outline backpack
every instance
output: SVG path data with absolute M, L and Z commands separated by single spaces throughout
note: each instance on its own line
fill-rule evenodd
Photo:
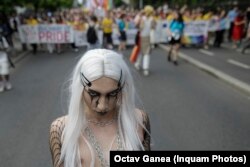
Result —
M 87 39 L 88 43 L 93 44 L 95 44 L 97 42 L 98 38 L 94 27 L 92 26 L 88 28 L 87 35 Z

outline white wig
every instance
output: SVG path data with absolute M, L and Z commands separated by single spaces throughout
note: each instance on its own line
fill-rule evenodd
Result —
M 135 90 L 132 76 L 130 72 L 128 67 L 120 55 L 113 51 L 108 50 L 104 49 L 95 49 L 87 52 L 82 57 L 77 64 L 73 72 L 73 77 L 71 82 L 70 93 L 71 94 L 70 99 L 68 113 L 68 117 L 66 125 L 63 133 L 62 140 L 62 148 L 61 161 L 63 161 L 65 167 L 81 167 L 79 148 L 79 140 L 81 133 L 86 127 L 87 123 L 82 100 L 82 94 L 84 87 L 82 83 L 81 76 L 81 72 L 90 82 L 105 76 L 111 78 L 118 81 L 122 75 L 121 81 L 121 85 L 123 85 L 121 103 L 118 114 L 118 125 L 119 131 L 123 145 L 124 150 L 144 150 L 143 146 L 138 134 L 138 124 L 145 128 L 142 124 L 142 122 L 139 118 L 138 112 L 135 112 Z M 94 160 L 93 155 L 93 151 L 91 148 L 92 164 L 93 166 Z

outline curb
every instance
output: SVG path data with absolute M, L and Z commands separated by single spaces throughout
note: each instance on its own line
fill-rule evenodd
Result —
M 216 77 L 222 80 L 227 83 L 243 92 L 249 94 L 250 96 L 250 85 L 233 77 L 218 70 L 210 66 L 195 59 L 190 57 L 185 54 L 181 52 L 179 52 L 179 57 L 202 70 L 203 70 Z M 163 49 L 169 51 L 169 47 L 165 46 L 161 44 L 159 46 Z

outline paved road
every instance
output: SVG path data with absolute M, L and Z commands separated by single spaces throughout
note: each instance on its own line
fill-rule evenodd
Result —
M 250 85 L 250 54 L 244 54 L 244 55 L 232 49 L 226 48 L 211 48 L 208 50 L 203 49 L 199 48 L 183 48 L 181 51 L 185 54 L 202 62 L 219 70 L 233 77 L 246 83 Z
M 250 135 L 250 98 L 241 93 L 220 81 L 190 65 L 183 61 L 180 61 L 180 66 L 176 67 L 172 64 L 166 62 L 164 50 L 157 49 L 152 52 L 151 75 L 146 78 L 139 73 L 131 66 L 138 92 L 145 110 L 149 113 L 152 127 L 153 149 L 166 150 L 250 150 L 250 143 L 249 139 Z M 84 51 L 83 50 L 77 53 L 68 51 L 60 55 L 50 54 L 43 52 L 39 53 L 35 56 L 29 55 L 18 64 L 16 69 L 12 73 L 12 81 L 15 88 L 11 91 L 0 94 L 0 136 L 1 140 L 0 147 L 0 166 L 16 167 L 14 166 L 23 167 L 31 166 L 38 167 L 51 166 L 51 162 L 48 143 L 48 132 L 50 123 L 57 117 L 66 113 L 67 100 L 67 82 L 74 65 Z M 128 52 L 125 52 L 123 58 L 127 61 Z

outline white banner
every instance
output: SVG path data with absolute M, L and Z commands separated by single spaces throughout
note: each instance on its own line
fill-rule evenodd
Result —
M 87 46 L 88 44 L 87 40 L 86 31 L 76 31 L 75 29 L 74 34 L 74 41 L 76 46 Z
M 25 25 L 20 26 L 18 30 L 19 32 L 20 38 L 23 43 L 71 43 L 75 42 L 76 46 L 84 46 L 88 45 L 86 35 L 86 31 L 79 31 L 73 30 L 72 26 L 57 24 L 48 25 L 44 24 L 45 25 L 39 25 L 35 26 Z M 212 20 L 208 21 L 194 21 L 187 23 L 185 23 L 184 32 L 183 36 L 194 37 L 194 38 L 202 36 L 207 36 L 207 31 L 215 31 L 223 29 L 229 29 L 229 23 L 228 19 L 222 19 L 224 20 L 216 21 Z M 151 43 L 164 43 L 168 42 L 168 37 L 167 30 L 169 27 L 170 22 L 166 20 L 158 20 L 156 26 L 155 30 L 151 32 Z M 138 30 L 136 29 L 126 29 L 127 41 L 127 45 L 135 45 L 135 37 Z M 114 29 L 112 34 L 113 44 L 118 46 L 120 42 L 119 39 L 120 34 L 117 29 Z M 98 30 L 98 35 L 99 43 L 102 44 L 103 38 L 103 32 Z
M 42 43 L 71 43 L 74 41 L 73 34 L 73 30 L 71 26 L 65 25 L 60 25 L 56 24 L 52 25 L 47 25 L 43 24 L 45 25 L 40 25 L 38 26 L 39 38 L 39 42 Z
M 193 22 L 185 23 L 184 32 L 184 36 L 206 36 L 207 34 L 208 22 L 206 21 L 191 21 Z
M 45 25 L 39 25 L 35 26 L 25 25 L 20 26 L 19 31 L 20 38 L 23 43 L 71 43 L 74 41 L 73 34 L 73 30 L 70 26 L 66 25 L 56 25 L 58 24 L 52 25 L 47 25 L 43 24 Z
M 19 35 L 22 43 L 38 43 L 39 41 L 38 28 L 37 26 L 23 25 L 19 27 L 18 32 L 19 30 Z
M 159 31 L 158 29 L 159 33 L 157 37 L 161 40 L 159 42 L 167 43 L 168 41 L 168 36 L 167 29 L 169 28 L 170 22 L 166 20 L 162 20 L 159 24 L 160 24 Z
M 208 23 L 208 30 L 209 32 L 213 32 L 219 30 L 224 30 L 229 29 L 230 25 L 230 22 L 228 18 L 226 18 L 219 20 L 211 19 Z

